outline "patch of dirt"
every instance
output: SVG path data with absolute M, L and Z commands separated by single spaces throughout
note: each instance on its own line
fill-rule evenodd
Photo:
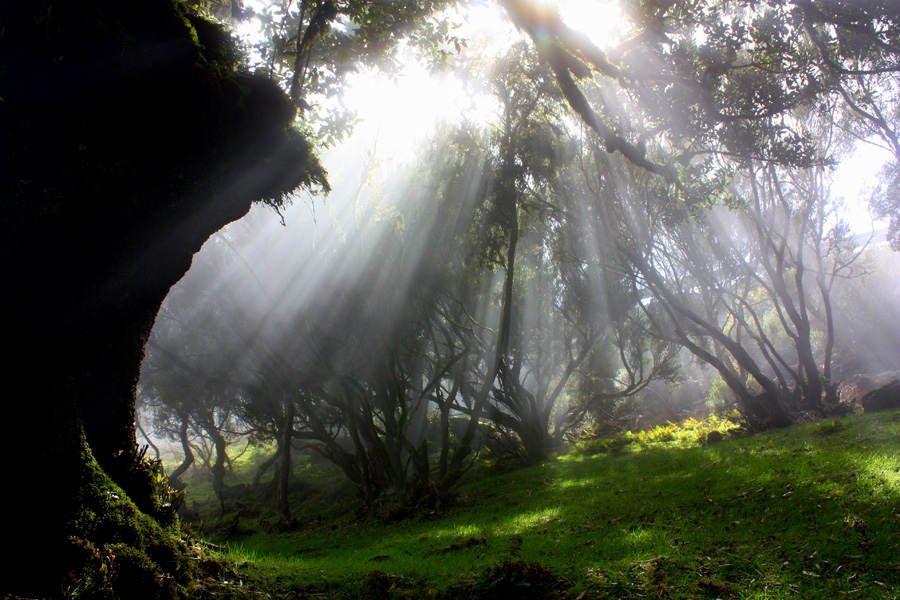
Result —
M 362 600 L 392 600 L 396 598 L 408 598 L 408 590 L 399 589 L 400 585 L 403 581 L 403 577 L 386 573 L 379 570 L 372 570 L 367 574 L 363 583 L 363 588 L 359 597 Z
M 424 556 L 430 556 L 443 554 L 470 548 L 487 544 L 487 539 L 483 537 L 470 537 L 469 539 L 462 542 L 451 544 L 445 547 L 429 550 Z
M 512 600 L 563 600 L 566 596 L 566 590 L 574 584 L 570 580 L 556 576 L 552 571 L 536 563 L 516 560 L 502 562 L 490 566 L 476 578 L 451 587 L 437 597 L 441 600 L 493 600 L 497 599 Z

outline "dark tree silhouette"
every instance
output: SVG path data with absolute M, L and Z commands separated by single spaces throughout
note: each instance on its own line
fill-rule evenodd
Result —
M 165 2 L 127 3 L 97 0 L 79 4 L 4 3 L 0 11 L 0 165 L 3 281 L 7 308 L 6 338 L 17 350 L 6 366 L 28 391 L 7 406 L 6 421 L 13 424 L 10 447 L 23 450 L 9 479 L 20 493 L 10 499 L 16 514 L 9 543 L 13 550 L 0 592 L 43 596 L 76 590 L 94 578 L 95 585 L 112 585 L 120 596 L 151 597 L 164 593 L 161 573 L 185 574 L 174 533 L 159 527 L 166 514 L 151 475 L 134 443 L 134 392 L 145 340 L 167 290 L 189 269 L 192 255 L 213 232 L 245 214 L 253 201 L 264 200 L 278 207 L 297 186 L 325 186 L 324 174 L 304 137 L 291 129 L 294 107 L 273 82 L 237 71 L 228 37 L 216 27 L 185 14 L 177 4 Z

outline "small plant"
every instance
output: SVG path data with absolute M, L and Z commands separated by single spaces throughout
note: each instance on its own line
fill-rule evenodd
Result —
M 723 436 L 739 426 L 734 415 L 721 416 L 714 414 L 702 420 L 689 418 L 677 423 L 668 423 L 646 430 L 635 432 L 628 431 L 619 433 L 612 437 L 583 439 L 574 445 L 574 451 L 579 454 L 591 456 L 607 452 L 617 453 L 629 446 L 636 445 L 643 449 L 655 447 L 677 447 L 684 448 L 697 446 L 705 443 L 711 432 L 717 432 Z
M 89 540 L 69 537 L 71 551 L 79 556 L 78 563 L 82 566 L 79 570 L 69 574 L 63 586 L 63 594 L 69 598 L 113 598 L 113 581 L 115 574 L 114 556 L 111 549 L 107 548 L 102 549 L 98 548 Z
M 515 600 L 546 600 L 566 598 L 566 591 L 571 586 L 571 582 L 554 574 L 552 570 L 534 562 L 518 560 L 507 560 L 488 566 L 477 578 L 446 590 L 440 598 L 465 598 L 473 600 L 486 600 L 500 598 Z
M 155 489 L 153 510 L 148 511 L 156 520 L 165 525 L 175 522 L 176 516 L 179 508 L 184 502 L 186 494 L 184 490 L 177 490 L 172 487 L 166 474 L 161 460 L 146 457 L 148 446 L 144 445 L 140 448 L 135 461 L 134 469 L 143 472 L 145 478 L 150 481 L 151 486 Z

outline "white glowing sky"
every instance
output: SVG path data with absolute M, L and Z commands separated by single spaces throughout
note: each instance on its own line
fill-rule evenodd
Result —
M 893 158 L 886 149 L 867 144 L 860 144 L 854 153 L 837 167 L 832 192 L 835 197 L 843 198 L 846 206 L 846 213 L 844 217 L 854 232 L 863 234 L 887 226 L 887 220 L 874 221 L 868 210 L 867 203 L 872 190 L 878 182 L 880 169 Z
M 389 79 L 375 72 L 358 73 L 350 78 L 343 96 L 344 105 L 358 111 L 361 121 L 349 143 L 343 149 L 327 153 L 326 162 L 339 172 L 348 158 L 358 158 L 366 150 L 375 148 L 386 161 L 396 164 L 414 160 L 419 147 L 429 136 L 438 122 L 464 119 L 484 123 L 493 122 L 497 105 L 486 95 L 474 95 L 452 71 L 433 75 L 411 59 L 398 78 Z M 863 145 L 837 169 L 832 194 L 846 199 L 845 217 L 855 232 L 863 232 L 883 226 L 883 222 L 873 224 L 866 202 L 871 189 L 877 181 L 879 169 L 890 157 L 872 146 Z M 470 53 L 476 52 L 483 56 L 498 56 L 522 36 L 508 21 L 502 8 L 491 2 L 476 1 L 467 3 L 455 17 L 463 23 L 457 34 L 470 40 Z M 599 47 L 608 47 L 617 42 L 621 8 L 616 0 L 560 0 L 552 3 L 568 25 L 587 34 Z
M 376 144 L 380 154 L 405 161 L 414 158 L 418 144 L 425 140 L 438 122 L 464 119 L 481 123 L 493 122 L 497 104 L 486 95 L 473 93 L 453 71 L 432 75 L 422 66 L 411 59 L 398 78 L 389 79 L 375 72 L 364 72 L 352 76 L 343 95 L 343 105 L 357 110 L 362 120 L 355 137 L 368 139 L 370 144 Z M 494 3 L 471 1 L 453 14 L 462 24 L 457 33 L 470 41 L 468 55 L 497 57 L 523 36 L 508 21 L 503 10 Z M 603 46 L 614 37 L 619 9 L 617 2 L 606 0 L 562 0 L 554 3 L 564 20 L 572 27 L 583 31 L 597 44 Z
M 438 123 L 466 120 L 484 124 L 494 122 L 497 103 L 485 94 L 476 92 L 465 85 L 462 78 L 452 70 L 432 74 L 408 51 L 409 60 L 398 75 L 390 78 L 373 70 L 353 74 L 348 79 L 341 98 L 343 105 L 357 113 L 360 120 L 351 138 L 337 148 L 327 151 L 322 158 L 332 178 L 348 173 L 347 164 L 361 164 L 369 152 L 376 151 L 384 168 L 390 169 L 414 161 L 421 146 L 429 137 Z M 455 33 L 470 42 L 462 60 L 499 56 L 523 35 L 510 24 L 503 9 L 490 0 L 470 0 L 450 13 L 451 18 L 462 25 Z M 845 199 L 847 209 L 844 217 L 856 232 L 869 231 L 874 226 L 865 203 L 877 179 L 878 171 L 890 157 L 870 146 L 862 145 L 855 154 L 837 169 L 832 193 Z M 584 33 L 599 47 L 609 47 L 617 43 L 621 9 L 617 0 L 546 0 L 547 4 L 554 6 L 568 25 Z M 350 169 L 350 179 L 357 177 L 357 173 Z M 876 229 L 884 223 L 874 223 Z

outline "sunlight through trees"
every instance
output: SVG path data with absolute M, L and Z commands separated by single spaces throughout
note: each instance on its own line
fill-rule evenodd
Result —
M 203 510 L 190 493 L 209 485 L 218 531 L 235 536 L 250 513 L 266 535 L 301 531 L 307 467 L 317 465 L 347 483 L 359 518 L 386 521 L 440 518 L 459 498 L 471 475 L 544 466 L 575 446 L 612 452 L 680 437 L 710 448 L 728 436 L 832 419 L 868 409 L 893 407 L 900 362 L 900 284 L 896 251 L 900 241 L 900 12 L 894 0 L 562 1 L 187 0 L 135 6 L 92 0 L 75 8 L 51 2 L 0 8 L 0 135 L 2 139 L 3 255 L 14 355 L 9 368 L 36 389 L 26 401 L 12 403 L 13 447 L 28 450 L 12 475 L 24 513 L 12 537 L 20 547 L 7 593 L 28 596 L 165 597 L 195 594 L 192 582 L 224 580 L 224 570 L 185 526 Z M 560 584 L 540 566 L 515 563 L 522 542 L 510 537 L 510 558 L 491 577 L 533 577 L 548 598 Z M 518 536 L 565 517 L 563 509 L 523 508 L 508 536 Z M 841 164 L 876 147 L 878 179 L 865 189 Z M 848 225 L 845 202 L 867 205 L 885 228 L 863 233 Z M 652 546 L 657 524 L 642 516 L 624 544 Z M 478 533 L 428 551 L 447 554 L 487 544 Z M 23 562 L 45 554 L 47 577 L 32 581 Z M 393 583 L 380 571 L 364 583 L 385 598 Z M 147 458 L 145 441 L 163 460 Z

